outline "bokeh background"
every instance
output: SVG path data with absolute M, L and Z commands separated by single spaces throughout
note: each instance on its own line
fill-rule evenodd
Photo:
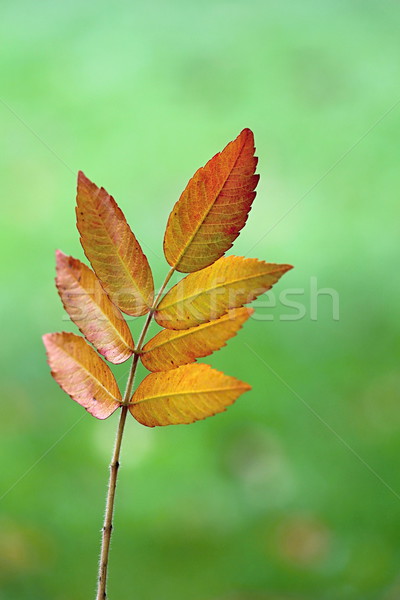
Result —
M 257 314 L 225 349 L 210 358 L 211 365 L 251 383 L 254 388 L 225 413 L 198 424 L 150 430 L 130 420 L 124 441 L 110 569 L 109 599 L 161 600 L 394 600 L 400 597 L 400 510 L 399 237 L 399 148 L 400 118 L 399 3 L 388 0 L 222 1 L 62 2 L 1 2 L 0 57 L 2 322 L 1 379 L 0 600 L 89 600 L 94 594 L 107 473 L 118 415 L 99 423 L 68 398 L 50 377 L 41 340 L 44 331 L 75 330 L 64 315 L 53 284 L 55 248 L 83 259 L 74 222 L 75 176 L 79 168 L 114 195 L 149 257 L 158 286 L 166 271 L 161 241 L 169 212 L 192 173 L 246 126 L 255 131 L 261 181 L 248 224 L 234 245 L 233 253 L 296 265 L 271 294 L 258 303 Z M 312 287 L 333 289 L 339 298 L 339 317 L 335 318 L 331 295 L 316 295 Z M 303 306 L 304 316 L 282 304 L 281 291 Z M 123 386 L 128 365 L 114 369 Z

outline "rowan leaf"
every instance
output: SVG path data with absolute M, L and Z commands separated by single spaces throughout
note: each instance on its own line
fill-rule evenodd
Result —
M 77 225 L 81 238 L 81 243 L 85 253 L 102 285 L 115 305 L 119 307 L 123 312 L 133 316 L 141 316 L 148 312 L 152 303 L 154 291 L 153 277 L 147 260 L 137 240 L 126 221 L 124 216 L 113 197 L 108 194 L 104 188 L 99 188 L 93 183 L 80 171 L 78 175 L 77 206 L 76 211 Z
M 239 307 L 252 301 L 258 296 L 272 287 L 286 271 L 291 269 L 292 265 L 267 263 L 253 258 L 247 258 L 235 256 L 221 258 L 212 265 L 198 272 L 189 274 L 171 289 L 160 302 L 155 313 L 155 319 L 162 327 L 180 330 L 189 328 L 218 318 L 226 313 L 231 308 Z
M 223 347 L 230 338 L 235 336 L 237 332 L 254 311 L 250 308 L 240 308 L 231 310 L 220 318 L 189 329 L 178 331 L 164 329 L 154 337 L 144 346 L 141 361 L 149 371 L 160 371 L 169 370 L 179 366 L 193 362 L 198 358 L 207 356 Z
M 115 364 L 124 363 L 133 353 L 134 343 L 128 326 L 121 312 L 110 300 L 93 271 L 80 261 L 57 250 L 56 255 L 56 285 L 64 307 L 71 319 L 85 336 L 106 359 Z
M 119 407 L 121 400 L 120 392 L 115 379 L 110 369 L 82 337 L 71 333 L 63 332 L 59 333 L 44 334 L 43 340 L 47 353 L 48 360 L 52 376 L 60 386 L 71 398 L 82 406 L 91 414 L 100 420 L 108 417 Z
M 134 418 L 144 425 L 151 427 L 175 424 L 188 424 L 223 411 L 237 399 L 242 393 L 251 389 L 249 385 L 233 377 L 228 376 L 216 370 L 205 364 L 194 364 L 182 366 L 169 371 L 149 374 L 141 383 L 133 395 L 129 409 Z
M 258 160 L 254 155 L 254 138 L 251 129 L 244 129 L 237 138 L 228 144 L 223 151 L 217 154 L 203 167 L 198 170 L 189 182 L 170 214 L 164 239 L 164 253 L 169 264 L 178 271 L 187 273 L 197 271 L 213 263 L 229 249 L 245 224 L 252 203 L 256 195 L 254 191 L 260 177 L 254 174 Z

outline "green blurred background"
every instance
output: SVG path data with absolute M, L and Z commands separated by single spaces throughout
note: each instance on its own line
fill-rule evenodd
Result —
M 102 422 L 93 419 L 59 389 L 49 374 L 40 337 L 44 332 L 69 329 L 53 284 L 55 248 L 83 258 L 74 222 L 75 179 L 78 168 L 115 196 L 148 256 L 159 286 L 167 268 L 162 252 L 162 237 L 169 212 L 192 173 L 245 127 L 254 129 L 261 179 L 248 224 L 234 245 L 233 253 L 296 265 L 275 289 L 276 308 L 261 307 L 239 335 L 206 362 L 254 386 L 226 414 L 192 425 L 147 430 L 130 419 L 124 441 L 110 569 L 109 599 L 162 600 L 394 600 L 400 597 L 400 471 L 399 276 L 398 144 L 400 129 L 399 49 L 400 5 L 394 1 L 180 1 L 143 3 L 123 2 L 2 2 L 0 23 L 2 275 L 0 561 L 0 600 L 89 600 L 94 594 L 108 464 L 118 417 Z M 338 292 L 340 317 L 334 320 L 330 295 L 317 297 L 318 314 L 311 318 L 311 282 Z M 300 319 L 279 301 L 279 293 L 292 288 L 305 292 L 290 298 L 304 305 L 305 315 Z M 124 386 L 128 364 L 114 370 Z

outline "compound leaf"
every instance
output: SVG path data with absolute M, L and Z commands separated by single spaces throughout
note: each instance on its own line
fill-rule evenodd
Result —
M 254 155 L 254 138 L 251 129 L 244 129 L 235 140 L 229 143 L 222 152 L 218 153 L 203 167 L 198 170 L 189 182 L 172 211 L 169 218 L 164 239 L 164 253 L 169 264 L 178 271 L 186 273 L 197 271 L 213 263 L 229 249 L 245 224 L 252 203 L 255 197 L 255 188 L 258 182 L 259 176 L 254 174 L 258 160 Z
M 134 343 L 128 326 L 121 312 L 110 300 L 93 271 L 80 261 L 57 250 L 56 255 L 56 285 L 64 307 L 71 319 L 85 336 L 107 360 L 115 364 L 124 363 L 133 353 Z
M 254 311 L 250 308 L 231 309 L 227 314 L 216 320 L 181 331 L 163 330 L 154 337 L 144 346 L 141 361 L 149 371 L 160 371 L 169 370 L 179 366 L 193 362 L 198 358 L 207 356 L 226 345 L 227 340 L 233 337 Z
M 154 289 L 153 277 L 147 260 L 137 240 L 126 221 L 122 212 L 113 198 L 108 194 L 104 188 L 99 188 L 93 183 L 80 171 L 78 175 L 77 204 L 76 212 L 78 229 L 81 237 L 81 243 L 85 253 L 102 285 L 115 305 L 128 315 L 137 316 L 146 314 L 149 310 L 153 299 Z
M 46 348 L 48 360 L 52 376 L 60 386 L 70 397 L 81 405 L 91 414 L 99 419 L 104 419 L 110 416 L 120 405 L 121 397 L 116 381 L 110 369 L 83 338 L 72 333 L 63 332 L 43 335 L 43 341 Z
M 272 264 L 252 258 L 230 256 L 221 258 L 212 265 L 196 273 L 191 273 L 174 286 L 164 297 L 159 304 L 155 313 L 155 319 L 162 327 L 179 330 L 189 328 L 218 318 L 232 308 L 239 307 L 252 301 L 259 295 L 271 288 L 291 266 L 287 265 Z
M 213 369 L 209 365 L 201 364 L 184 365 L 169 371 L 149 374 L 141 383 L 133 395 L 129 409 L 135 419 L 144 425 L 151 427 L 175 424 L 188 424 L 223 411 L 237 399 L 242 393 L 251 389 L 250 385 Z

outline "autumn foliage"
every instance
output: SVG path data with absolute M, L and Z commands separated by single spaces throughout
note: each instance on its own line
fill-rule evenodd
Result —
M 223 411 L 244 392 L 250 389 L 249 385 L 195 361 L 223 347 L 238 331 L 254 311 L 244 306 L 272 287 L 291 266 L 272 264 L 252 258 L 225 255 L 245 224 L 253 201 L 259 176 L 255 174 L 257 163 L 252 132 L 245 128 L 237 138 L 195 173 L 170 214 L 164 238 L 164 254 L 171 268 L 159 293 L 155 295 L 152 271 L 138 241 L 113 197 L 90 181 L 81 171 L 78 176 L 76 217 L 81 244 L 92 269 L 77 259 L 56 251 L 56 286 L 65 309 L 84 337 L 67 332 L 46 334 L 43 338 L 53 377 L 65 392 L 95 417 L 105 419 L 122 406 L 127 406 L 135 419 L 146 426 L 191 423 Z M 132 357 L 134 368 L 139 360 L 151 372 L 128 397 L 122 396 L 111 370 L 102 357 L 113 364 L 120 364 Z M 142 334 L 135 344 L 123 313 L 135 317 L 147 315 Z M 145 334 L 153 317 L 163 329 L 145 344 Z M 166 286 L 175 271 L 188 274 L 163 296 Z

